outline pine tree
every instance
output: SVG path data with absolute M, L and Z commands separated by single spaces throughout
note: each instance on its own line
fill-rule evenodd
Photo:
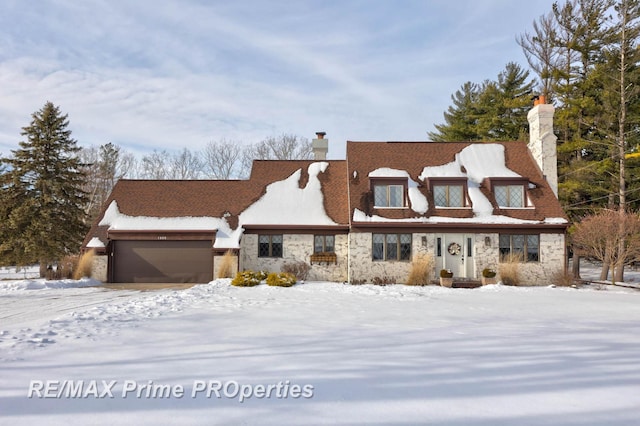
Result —
M 479 99 L 481 92 L 484 88 L 475 83 L 467 82 L 451 96 L 453 103 L 444 114 L 445 124 L 441 124 L 435 125 L 437 132 L 429 132 L 429 136 L 432 140 L 437 142 L 450 141 L 476 141 L 481 139 L 477 127 L 477 120 L 481 114 L 478 109 Z
M 22 265 L 36 263 L 50 265 L 66 255 L 77 252 L 85 232 L 84 210 L 86 195 L 82 189 L 83 181 L 82 165 L 77 155 L 80 149 L 68 129 L 68 116 L 63 114 L 51 102 L 47 102 L 43 108 L 33 114 L 31 123 L 22 129 L 21 135 L 27 139 L 19 143 L 20 148 L 12 152 L 12 157 L 1 159 L 8 169 L 0 176 L 1 199 L 0 216 L 0 263 Z
M 527 127 L 527 112 L 531 103 L 531 96 L 534 84 L 533 80 L 529 81 L 529 72 L 521 68 L 518 64 L 512 62 L 507 64 L 503 71 L 499 73 L 497 81 L 486 81 L 480 85 L 469 82 L 465 83 L 452 97 L 453 103 L 444 114 L 445 124 L 435 125 L 437 132 L 430 132 L 429 137 L 435 141 L 498 141 L 521 140 Z

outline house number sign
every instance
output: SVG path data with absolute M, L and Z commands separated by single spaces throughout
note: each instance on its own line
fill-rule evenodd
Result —
M 461 251 L 461 247 L 458 243 L 452 242 L 454 243 L 449 244 L 447 249 L 450 255 L 459 255 Z

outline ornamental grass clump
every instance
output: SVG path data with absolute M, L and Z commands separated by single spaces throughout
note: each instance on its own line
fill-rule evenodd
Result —
M 501 280 L 504 285 L 517 286 L 521 284 L 520 271 L 522 263 L 523 256 L 519 254 L 511 254 L 502 257 L 499 269 Z
M 411 269 L 406 284 L 409 285 L 416 285 L 421 286 L 428 285 L 431 280 L 434 263 L 434 259 L 432 254 L 429 253 L 425 254 L 420 254 L 415 256 L 411 264 Z
M 271 273 L 267 276 L 266 281 L 267 285 L 272 286 L 286 287 L 290 287 L 296 284 L 296 277 L 291 273 L 285 272 L 280 273 Z
M 233 278 L 233 272 L 235 264 L 234 256 L 232 251 L 228 250 L 222 257 L 219 268 L 217 274 L 217 278 Z
M 83 253 L 81 257 L 80 257 L 73 273 L 73 277 L 76 281 L 84 277 L 91 277 L 92 273 L 92 266 L 95 252 L 93 249 Z
M 257 286 L 261 281 L 259 278 L 259 274 L 252 271 L 243 271 L 237 273 L 235 277 L 231 282 L 232 286 L 245 287 L 250 287 Z

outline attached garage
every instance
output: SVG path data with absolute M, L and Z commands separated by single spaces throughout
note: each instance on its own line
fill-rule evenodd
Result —
M 112 240 L 111 273 L 111 282 L 122 283 L 207 283 L 213 279 L 213 257 L 211 240 Z

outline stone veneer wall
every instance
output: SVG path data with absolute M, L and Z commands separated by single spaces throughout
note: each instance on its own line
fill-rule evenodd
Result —
M 539 249 L 540 257 L 540 262 L 529 262 L 521 263 L 519 269 L 521 284 L 526 285 L 544 285 L 551 284 L 553 279 L 554 274 L 564 270 L 566 254 L 565 245 L 565 234 L 550 234 L 542 233 L 540 236 L 540 245 Z M 477 234 L 475 250 L 476 256 L 476 269 L 477 277 L 482 277 L 482 271 L 485 267 L 489 267 L 499 272 L 499 234 Z M 490 247 L 485 244 L 485 237 L 489 237 L 491 241 Z M 500 280 L 499 273 L 497 279 Z
M 349 281 L 352 283 L 371 283 L 377 279 L 399 283 L 405 283 L 411 270 L 411 262 L 407 261 L 373 261 L 372 256 L 372 233 L 357 233 L 355 232 L 350 234 L 350 256 L 349 260 L 350 270 Z M 419 253 L 434 253 L 434 239 L 433 235 L 425 234 L 412 234 L 412 255 Z M 426 237 L 425 246 L 422 245 L 422 236 Z
M 372 233 L 350 233 L 350 246 L 351 250 L 349 262 L 350 270 L 349 281 L 357 283 L 362 282 L 371 283 L 375 279 L 390 279 L 398 283 L 405 283 L 411 269 L 411 263 L 402 261 L 373 261 L 371 253 L 372 247 Z M 523 285 L 545 285 L 551 283 L 553 275 L 565 267 L 565 239 L 564 234 L 540 234 L 540 262 L 521 263 L 520 268 L 520 277 Z M 473 259 L 475 276 L 469 278 L 481 279 L 483 269 L 488 267 L 499 271 L 499 233 L 481 233 L 474 235 L 474 254 Z M 412 233 L 412 256 L 422 253 L 431 253 L 435 257 L 435 243 L 437 233 Z M 433 279 L 438 279 L 438 272 L 434 261 Z
M 249 270 L 273 272 L 280 272 L 284 263 L 299 262 L 310 264 L 310 257 L 313 253 L 314 241 L 314 234 L 283 234 L 283 258 L 258 258 L 258 234 L 245 234 L 242 239 L 241 248 L 240 270 Z M 327 281 L 340 282 L 347 281 L 348 235 L 338 233 L 335 237 L 335 252 L 337 256 L 337 264 L 312 264 L 309 272 L 308 281 Z
M 566 254 L 565 245 L 565 238 L 564 234 L 540 234 L 540 262 L 523 263 L 520 271 L 522 284 L 527 285 L 545 285 L 552 284 L 554 274 L 564 271 Z
M 97 255 L 93 257 L 92 261 L 91 278 L 98 280 L 102 282 L 107 282 L 108 276 L 107 272 L 108 270 L 108 255 Z

